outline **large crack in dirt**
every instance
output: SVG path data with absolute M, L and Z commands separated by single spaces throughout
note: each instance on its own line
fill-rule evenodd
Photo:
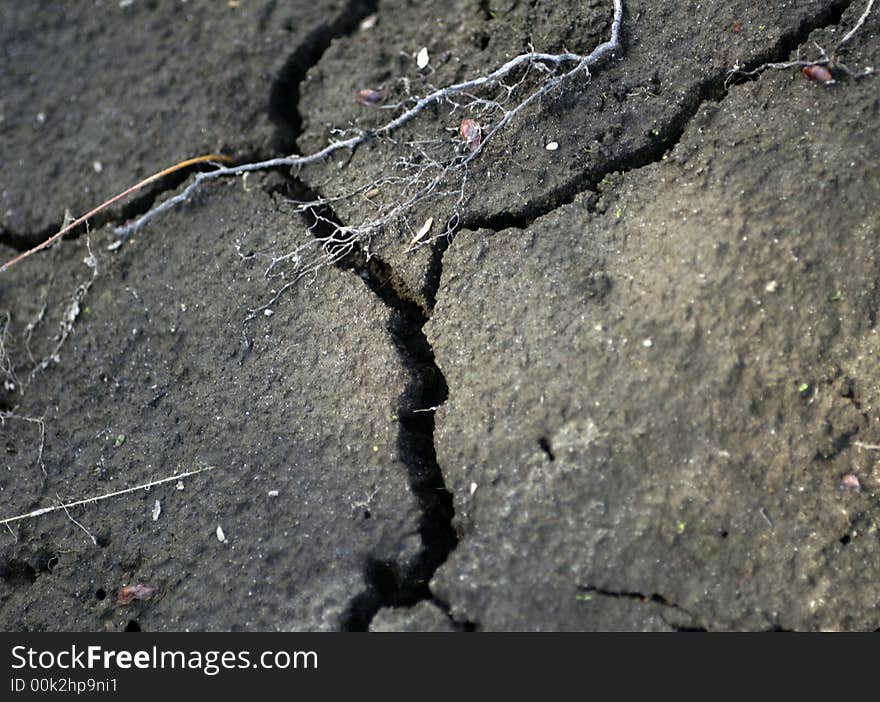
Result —
M 353 273 L 393 312 L 388 331 L 402 359 L 412 371 L 413 380 L 403 393 L 399 410 L 400 428 L 398 447 L 408 470 L 408 483 L 419 504 L 422 514 L 420 521 L 421 552 L 414 561 L 402 566 L 396 562 L 369 557 L 364 566 L 365 588 L 352 598 L 340 627 L 348 631 L 366 631 L 377 612 L 384 607 L 409 607 L 423 601 L 430 601 L 445 612 L 457 629 L 470 630 L 475 628 L 474 623 L 452 621 L 449 606 L 435 597 L 428 586 L 432 576 L 457 546 L 458 538 L 452 524 L 454 514 L 453 495 L 447 488 L 437 460 L 434 440 L 435 410 L 446 401 L 448 393 L 446 383 L 423 329 L 431 313 L 419 306 L 388 264 L 376 256 L 367 257 L 358 244 L 352 244 L 353 250 L 336 264 L 340 269 Z M 304 222 L 318 240 L 330 238 L 341 223 L 330 207 L 303 212 Z M 296 201 L 319 201 L 321 196 L 292 177 L 281 194 Z
M 414 370 L 414 380 L 404 393 L 408 399 L 417 398 L 418 411 L 401 412 L 400 450 L 407 458 L 409 484 L 422 509 L 420 531 L 424 548 L 416 561 L 402 571 L 395 563 L 372 559 L 365 564 L 366 589 L 353 597 L 342 627 L 348 630 L 366 630 L 377 611 L 384 606 L 410 606 L 426 600 L 438 605 L 451 619 L 449 606 L 435 597 L 428 586 L 432 575 L 456 547 L 459 539 L 452 525 L 453 501 L 437 461 L 434 437 L 436 408 L 444 403 L 448 394 L 445 380 L 422 328 L 432 313 L 442 275 L 444 254 L 453 241 L 451 237 L 434 242 L 426 289 L 429 308 L 420 307 L 390 266 L 376 256 L 368 257 L 359 249 L 338 264 L 357 275 L 395 313 L 389 331 L 402 357 Z M 463 221 L 458 230 L 527 228 L 532 222 L 573 201 L 580 194 L 594 189 L 613 172 L 626 173 L 660 161 L 681 139 L 689 123 L 707 101 L 720 102 L 729 94 L 729 87 L 753 79 L 740 76 L 726 84 L 728 73 L 720 72 L 697 85 L 670 122 L 661 131 L 661 139 L 634 152 L 611 159 L 598 168 L 582 172 L 549 195 L 511 212 Z M 295 144 L 303 123 L 299 110 L 300 84 L 334 39 L 352 33 L 363 18 L 378 9 L 378 0 L 354 0 L 343 19 L 315 31 L 294 51 L 271 89 L 270 110 L 279 127 L 279 143 L 288 146 Z M 798 28 L 782 35 L 774 47 L 742 68 L 747 72 L 767 62 L 783 60 L 815 30 L 836 25 L 853 0 L 842 0 L 820 15 L 801 23 Z M 188 176 L 187 172 L 169 176 L 146 193 L 126 204 L 119 212 L 94 219 L 92 226 L 128 219 L 148 211 L 163 193 L 178 188 Z M 54 227 L 34 235 L 0 231 L 0 241 L 18 249 L 29 248 L 58 230 Z M 679 609 L 658 595 L 610 591 L 587 586 L 584 591 L 603 596 L 637 599 Z M 302 195 L 302 184 L 292 179 L 292 195 Z M 476 624 L 454 622 L 459 629 L 476 629 Z
M 434 308 L 442 276 L 444 256 L 455 235 L 433 242 L 425 290 L 428 308 L 421 307 L 391 266 L 376 256 L 367 257 L 359 247 L 338 265 L 356 272 L 375 295 L 396 313 L 390 332 L 402 356 L 416 370 L 416 379 L 405 395 L 420 398 L 421 411 L 400 413 L 402 429 L 400 436 L 402 454 L 409 457 L 409 483 L 422 508 L 421 533 L 423 549 L 417 562 L 402 572 L 396 563 L 369 559 L 365 567 L 366 589 L 353 598 L 342 628 L 349 631 L 366 631 L 380 608 L 410 606 L 427 599 L 441 608 L 460 631 L 480 628 L 474 622 L 455 622 L 448 604 L 439 600 L 429 589 L 430 579 L 459 543 L 452 522 L 454 511 L 452 495 L 447 489 L 437 459 L 434 438 L 436 409 L 447 400 L 448 388 L 423 329 Z M 624 174 L 660 161 L 679 143 L 687 127 L 706 102 L 719 102 L 729 95 L 730 86 L 748 81 L 748 76 L 731 80 L 727 72 L 719 72 L 697 85 L 670 122 L 661 131 L 658 141 L 605 163 L 602 168 L 585 171 L 548 196 L 515 212 L 497 214 L 489 218 L 464 220 L 457 230 L 527 228 L 532 222 L 573 201 L 580 193 L 593 190 L 613 172 Z M 776 45 L 741 68 L 745 73 L 769 62 L 782 61 L 817 29 L 836 25 L 853 0 L 843 0 L 821 14 L 806 20 L 796 29 L 782 35 Z M 695 620 L 694 616 L 657 594 L 605 590 L 588 586 L 585 591 L 600 595 L 655 603 L 680 612 Z M 334 227 L 342 224 L 328 207 L 307 223 L 320 239 L 323 222 L 327 229 L 322 236 L 332 235 Z M 313 201 L 321 198 L 297 181 L 297 188 L 303 191 L 293 194 L 294 199 Z M 298 135 L 302 121 L 297 104 L 296 116 L 290 121 Z M 706 630 L 699 626 L 681 630 Z

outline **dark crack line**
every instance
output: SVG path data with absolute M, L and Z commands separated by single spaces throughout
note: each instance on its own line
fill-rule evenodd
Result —
M 685 615 L 693 622 L 699 621 L 699 617 L 657 593 L 646 594 L 637 591 L 621 590 L 614 590 L 592 586 L 581 586 L 577 588 L 580 593 L 618 599 L 632 600 L 644 604 L 654 604 L 677 611 Z M 679 631 L 708 631 L 704 628 L 698 626 L 686 627 L 669 625 Z
M 296 150 L 296 142 L 301 134 L 303 119 L 299 109 L 301 87 L 309 70 L 318 63 L 334 39 L 350 35 L 357 30 L 362 20 L 377 10 L 379 0 L 351 0 L 346 10 L 338 15 L 332 23 L 322 25 L 311 32 L 299 45 L 287 60 L 272 87 L 269 102 L 269 117 L 277 125 L 276 144 L 279 152 L 290 153 Z

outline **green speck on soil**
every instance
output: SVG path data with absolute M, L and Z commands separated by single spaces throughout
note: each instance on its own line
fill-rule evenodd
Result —
M 576 601 L 586 602 L 592 600 L 592 593 L 577 593 L 575 596 Z
M 115 443 L 115 447 L 121 447 L 125 442 L 126 438 L 124 434 L 119 434 L 116 438 Z
M 828 300 L 829 302 L 833 302 L 838 301 L 842 299 L 842 293 L 839 289 L 828 296 Z
M 686 527 L 686 523 L 682 521 L 678 521 L 676 524 L 676 533 L 680 535 L 684 533 Z
M 808 383 L 802 382 L 797 387 L 797 391 L 802 394 L 808 391 L 810 387 Z

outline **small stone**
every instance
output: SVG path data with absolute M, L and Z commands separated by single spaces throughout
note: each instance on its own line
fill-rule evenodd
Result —
M 428 64 L 430 59 L 428 51 L 426 47 L 423 47 L 418 53 L 416 60 L 417 66 L 420 70 L 426 68 Z
M 558 142 L 552 141 L 545 145 L 545 149 L 549 151 L 556 151 L 559 147 L 559 146 Z

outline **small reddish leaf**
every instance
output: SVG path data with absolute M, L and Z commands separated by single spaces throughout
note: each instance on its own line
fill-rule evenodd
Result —
M 821 65 L 808 65 L 803 68 L 802 71 L 805 77 L 811 80 L 819 82 L 828 82 L 832 80 L 832 74 L 828 69 Z
M 374 106 L 381 98 L 381 94 L 377 91 L 369 89 L 362 89 L 357 94 L 357 101 L 364 106 Z
M 480 147 L 482 136 L 482 131 L 480 125 L 475 121 L 471 119 L 464 119 L 460 125 L 460 135 L 462 139 L 471 151 L 475 151 Z
M 122 587 L 118 593 L 117 602 L 123 605 L 128 604 L 135 600 L 147 600 L 151 599 L 157 588 L 141 584 L 135 584 Z

